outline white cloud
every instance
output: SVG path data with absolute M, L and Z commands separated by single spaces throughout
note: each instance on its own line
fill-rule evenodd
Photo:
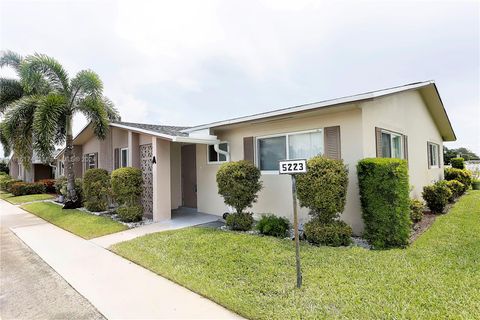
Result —
M 480 51 L 479 2 L 341 1 L 296 1 L 278 0 L 244 1 L 132 1 L 15 1 L 3 0 L 0 5 L 0 46 L 23 53 L 43 52 L 58 58 L 72 75 L 80 69 L 90 68 L 99 73 L 105 84 L 106 93 L 117 105 L 125 121 L 177 124 L 192 124 L 367 91 L 419 80 L 435 79 L 459 139 L 458 144 L 467 146 L 480 153 L 478 124 Z

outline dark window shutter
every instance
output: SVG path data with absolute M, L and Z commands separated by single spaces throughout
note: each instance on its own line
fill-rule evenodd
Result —
M 441 157 L 441 153 L 440 149 L 441 145 L 438 145 L 437 149 L 438 155 L 438 164 L 437 164 L 440 169 L 442 167 L 441 164 L 442 163 L 441 160 L 442 162 Z
M 377 127 L 375 127 L 376 148 L 376 157 L 382 157 L 382 136 L 381 129 Z
M 324 128 L 324 135 L 325 157 L 333 159 L 341 159 L 341 149 L 340 130 L 340 126 L 335 126 L 329 127 Z
M 120 166 L 119 160 L 120 156 L 120 150 L 119 148 L 115 148 L 114 151 L 114 169 L 118 169 Z
M 254 154 L 254 137 L 244 137 L 243 139 L 244 159 L 245 160 L 255 163 Z
M 408 137 L 405 135 L 403 135 L 404 153 L 404 159 L 407 160 L 408 160 Z
M 95 168 L 98 168 L 98 153 L 94 153 Z
M 427 142 L 427 160 L 429 170 L 431 166 L 431 160 L 430 162 L 431 156 L 431 151 L 430 144 L 431 143 Z

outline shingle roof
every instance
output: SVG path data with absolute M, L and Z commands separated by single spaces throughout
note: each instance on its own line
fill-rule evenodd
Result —
M 129 127 L 134 128 L 151 131 L 172 136 L 188 136 L 188 133 L 181 132 L 181 130 L 184 130 L 189 128 L 190 127 L 171 126 L 163 125 L 145 124 L 139 123 L 123 122 L 117 121 L 112 123 L 116 124 Z

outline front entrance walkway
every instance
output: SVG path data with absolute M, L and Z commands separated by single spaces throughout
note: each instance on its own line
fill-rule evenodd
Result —
M 190 208 L 180 208 L 176 210 L 172 210 L 172 219 L 166 221 L 153 223 L 147 225 L 100 237 L 89 240 L 92 242 L 105 248 L 107 248 L 114 244 L 121 242 L 130 240 L 147 234 L 164 231 L 179 229 L 216 221 L 221 217 L 213 215 L 202 213 Z
M 76 290 L 86 298 L 108 319 L 176 319 L 180 318 L 197 319 L 224 319 L 239 318 L 237 315 L 211 301 L 145 269 L 93 243 L 72 234 L 24 211 L 18 215 L 20 220 L 27 217 L 31 220 L 31 224 L 10 228 L 15 234 L 47 263 Z M 1 200 L 2 215 L 11 210 L 19 211 L 20 209 Z

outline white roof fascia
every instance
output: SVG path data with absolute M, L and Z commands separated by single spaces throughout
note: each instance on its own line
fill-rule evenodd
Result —
M 210 137 L 212 138 L 201 138 L 189 137 L 179 136 L 175 136 L 173 142 L 196 143 L 194 144 L 207 144 L 209 145 L 216 144 L 220 143 L 220 140 L 215 136 Z
M 166 140 L 173 141 L 176 136 L 169 135 L 149 130 L 123 125 L 115 123 L 110 123 L 111 126 L 120 128 L 136 132 L 140 133 L 144 133 L 150 135 L 151 135 L 162 138 Z
M 188 133 L 210 128 L 250 121 L 271 117 L 300 112 L 334 105 L 350 103 L 356 101 L 372 99 L 399 92 L 411 90 L 434 84 L 434 81 L 426 81 L 424 82 L 416 83 L 408 85 L 375 91 L 361 94 L 328 100 L 320 102 L 285 108 L 268 112 L 226 120 L 193 127 L 186 129 L 180 131 Z

